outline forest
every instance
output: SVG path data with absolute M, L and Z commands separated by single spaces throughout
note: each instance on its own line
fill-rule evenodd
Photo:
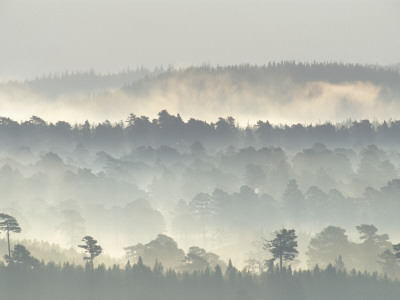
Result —
M 183 253 L 172 239 L 162 235 L 158 236 L 156 240 L 144 246 L 129 247 L 130 254 L 139 255 L 136 263 L 131 264 L 129 259 L 123 268 L 116 264 L 107 268 L 104 264 L 94 265 L 94 259 L 102 253 L 103 249 L 92 236 L 85 236 L 82 240 L 84 245 L 77 245 L 89 255 L 82 258 L 86 261 L 86 266 L 71 264 L 69 262 L 59 263 L 39 261 L 23 245 L 17 244 L 11 252 L 9 234 L 21 232 L 17 219 L 6 214 L 0 214 L 0 230 L 7 232 L 7 238 L 9 255 L 4 256 L 5 262 L 0 263 L 0 283 L 2 295 L 6 299 L 111 299 L 206 299 L 338 299 L 358 299 L 375 299 L 380 296 L 386 299 L 397 299 L 400 291 L 398 281 L 384 274 L 361 272 L 354 269 L 347 272 L 341 254 L 336 258 L 334 265 L 330 264 L 321 269 L 318 264 L 307 270 L 298 269 L 293 270 L 291 265 L 284 266 L 283 262 L 292 262 L 297 254 L 297 237 L 294 229 L 283 229 L 274 232 L 272 240 L 265 240 L 264 249 L 269 250 L 272 255 L 272 259 L 257 262 L 259 269 L 245 267 L 240 272 L 230 260 L 223 270 L 218 263 L 211 269 L 210 260 L 219 258 L 214 254 L 207 254 L 204 250 L 197 247 L 191 247 L 186 257 L 178 257 Z M 385 260 L 381 263 L 391 276 L 396 276 L 397 261 L 400 257 L 400 244 L 393 246 L 395 254 L 390 251 L 390 247 L 385 244 L 388 235 L 377 235 L 375 226 L 364 224 L 356 228 L 362 235 L 363 243 L 354 257 L 368 252 L 368 248 L 378 248 L 389 247 L 379 257 Z M 343 252 L 343 229 L 330 226 L 310 241 L 309 249 L 311 258 L 320 256 L 329 252 L 334 252 L 337 246 Z M 181 258 L 191 268 L 185 271 L 177 271 L 172 268 L 166 268 L 156 257 L 153 268 L 145 264 L 142 255 L 151 255 L 168 260 Z M 275 259 L 279 262 L 274 265 Z M 370 255 L 368 259 L 375 258 Z
M 128 264 L 123 267 L 115 266 L 107 268 L 101 265 L 94 270 L 70 264 L 56 265 L 52 263 L 29 269 L 24 269 L 20 266 L 6 267 L 0 266 L 0 285 L 3 299 L 13 299 L 17 300 L 28 299 L 140 299 L 273 299 L 333 299 L 362 299 L 371 300 L 381 298 L 391 300 L 398 299 L 400 293 L 399 284 L 379 275 L 353 271 L 349 272 L 337 270 L 330 265 L 324 269 L 316 267 L 311 270 L 302 270 L 294 271 L 284 268 L 280 271 L 272 269 L 258 276 L 247 271 L 239 271 L 233 266 L 227 268 L 226 272 L 222 273 L 220 268 L 210 269 L 188 273 L 178 273 L 173 270 L 164 270 L 161 265 L 156 265 L 152 268 L 144 265 L 139 261 L 132 265 Z
M 325 299 L 336 297 L 337 290 L 327 290 L 328 281 L 339 290 L 346 290 L 348 300 L 360 286 L 376 287 L 364 289 L 366 299 L 373 299 L 390 289 L 394 300 L 399 294 L 397 280 L 400 275 L 398 259 L 398 219 L 400 186 L 398 141 L 399 121 L 391 120 L 381 122 L 365 120 L 338 123 L 277 125 L 261 120 L 253 126 L 240 127 L 233 117 L 221 118 L 215 123 L 192 119 L 185 121 L 163 109 L 155 120 L 130 114 L 124 122 L 112 122 L 73 124 L 63 121 L 52 123 L 35 116 L 21 123 L 2 116 L 0 127 L 1 144 L 0 183 L 3 193 L 0 212 L 15 219 L 20 229 L 11 233 L 9 244 L 5 234 L 0 241 L 0 251 L 5 254 L 0 272 L 11 299 L 24 299 L 41 280 L 53 286 L 36 292 L 38 299 L 62 298 L 53 293 L 76 286 L 76 291 L 89 294 L 72 296 L 66 299 L 92 296 L 97 299 L 116 292 L 123 300 L 126 294 L 145 299 L 153 299 L 168 292 L 171 299 L 201 298 L 232 299 L 256 299 L 267 293 L 273 299 L 292 299 L 294 292 L 301 300 L 317 297 L 326 291 Z M 268 248 L 268 242 L 282 227 L 296 231 L 296 253 L 280 262 Z M 79 245 L 88 234 L 99 240 L 100 255 L 86 265 Z M 10 288 L 18 285 L 19 279 L 31 283 L 23 289 Z M 158 286 L 149 294 L 143 295 L 146 284 Z M 286 284 L 293 286 L 288 295 L 284 293 Z
M 398 212 L 400 208 L 400 121 L 395 119 L 350 118 L 336 121 L 278 123 L 264 117 L 248 123 L 239 122 L 234 114 L 215 118 L 185 117 L 162 108 L 152 117 L 122 105 L 124 116 L 119 122 L 114 119 L 74 121 L 68 118 L 55 120 L 35 115 L 23 120 L 7 116 L 0 116 L 0 278 L 0 290 L 6 299 L 183 299 L 400 299 L 400 241 Z M 117 74 L 99 74 L 92 72 L 71 72 L 19 82 L 2 83 L 1 91 L 27 90 L 47 98 L 48 103 L 64 108 L 65 99 L 87 92 L 95 103 L 100 95 L 117 101 L 121 92 L 131 101 L 153 97 L 156 90 L 178 89 L 184 97 L 195 91 L 199 92 L 191 101 L 199 103 L 207 94 L 211 103 L 216 95 L 221 102 L 230 95 L 230 88 L 248 98 L 247 88 L 262 93 L 280 94 L 276 88 L 282 80 L 294 91 L 276 100 L 295 104 L 298 89 L 313 84 L 341 89 L 351 82 L 362 89 L 369 86 L 379 86 L 378 100 L 389 107 L 399 93 L 400 76 L 397 69 L 359 65 L 328 63 L 307 64 L 284 62 L 262 66 L 200 67 L 181 69 L 168 68 L 127 70 Z M 306 89 L 306 102 L 320 93 L 317 85 Z M 215 87 L 216 94 L 203 93 Z M 341 104 L 355 100 L 343 98 Z

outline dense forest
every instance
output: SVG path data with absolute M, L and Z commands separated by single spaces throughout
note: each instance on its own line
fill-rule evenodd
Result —
M 288 149 L 306 147 L 310 147 L 318 142 L 331 147 L 346 147 L 359 149 L 370 144 L 377 144 L 386 147 L 394 147 L 399 144 L 400 134 L 400 120 L 389 120 L 381 122 L 367 120 L 348 120 L 338 123 L 327 122 L 318 124 L 272 124 L 266 120 L 259 120 L 256 124 L 243 127 L 238 126 L 233 117 L 220 118 L 214 123 L 192 118 L 185 122 L 179 115 L 171 115 L 165 109 L 158 113 L 158 117 L 152 120 L 146 116 L 137 116 L 132 113 L 127 116 L 126 120 L 113 123 L 107 120 L 97 124 L 86 122 L 79 124 L 71 124 L 65 121 L 47 122 L 39 117 L 33 116 L 28 120 L 19 122 L 7 117 L 0 117 L 0 137 L 4 142 L 0 146 L 3 150 L 15 147 L 46 148 L 60 146 L 70 148 L 77 144 L 91 149 L 104 150 L 119 154 L 130 150 L 134 147 L 149 147 L 172 146 L 179 149 L 187 149 L 196 143 L 199 147 L 203 146 L 215 152 L 230 147 L 283 147 Z
M 34 299 L 128 299 L 294 299 L 398 299 L 400 295 L 400 241 L 398 212 L 400 208 L 400 120 L 346 119 L 339 122 L 277 123 L 265 118 L 244 125 L 231 116 L 222 116 L 212 121 L 196 117 L 184 118 L 165 109 L 153 117 L 136 112 L 126 105 L 123 120 L 51 121 L 36 115 L 22 121 L 8 116 L 0 117 L 0 257 L 0 290 L 5 291 L 6 299 L 26 299 L 28 294 Z M 24 82 L 3 83 L 0 90 L 26 89 L 42 95 L 51 103 L 59 106 L 61 97 L 89 93 L 96 103 L 104 90 L 110 99 L 122 93 L 132 101 L 154 96 L 154 90 L 179 90 L 185 98 L 195 90 L 201 92 L 191 100 L 202 106 L 202 96 L 224 102 L 232 91 L 256 90 L 258 94 L 284 92 L 274 89 L 281 82 L 296 91 L 312 82 L 325 82 L 336 86 L 362 82 L 360 90 L 373 84 L 385 105 L 391 105 L 399 94 L 400 76 L 395 68 L 327 63 L 308 64 L 285 62 L 262 66 L 202 67 L 181 69 L 127 70 L 119 74 L 99 75 L 91 72 L 51 75 Z M 276 238 L 288 239 L 288 248 L 279 249 Z M 319 95 L 319 89 L 307 89 L 306 99 Z M 297 92 L 281 98 L 275 101 L 294 101 Z M 207 95 L 210 88 L 218 92 Z
M 332 262 L 339 254 L 343 256 L 348 267 L 363 270 L 384 272 L 378 261 L 381 253 L 400 238 L 396 229 L 399 225 L 396 215 L 400 205 L 398 201 L 400 181 L 399 176 L 398 121 L 374 122 L 367 120 L 311 125 L 273 125 L 265 121 L 244 128 L 237 125 L 232 117 L 222 118 L 214 124 L 190 118 L 188 122 L 163 110 L 155 120 L 130 114 L 125 122 L 115 123 L 108 122 L 76 124 L 60 121 L 54 124 L 35 116 L 26 121 L 19 122 L 3 117 L 0 124 L 1 148 L 0 184 L 3 192 L 1 209 L 17 217 L 24 229 L 20 235 L 25 246 L 35 245 L 32 250 L 36 256 L 40 256 L 39 246 L 29 241 L 33 239 L 50 241 L 68 247 L 75 247 L 84 233 L 89 232 L 104 240 L 107 255 L 103 258 L 105 263 L 112 264 L 119 261 L 109 257 L 128 255 L 124 248 L 148 243 L 160 234 L 172 237 L 184 248 L 197 247 L 215 253 L 226 261 L 228 257 L 234 258 L 242 268 L 250 253 L 258 251 L 252 243 L 258 241 L 280 226 L 296 228 L 299 234 L 301 251 L 299 266 L 313 267 L 313 259 L 306 255 L 310 239 L 332 225 L 345 243 L 343 253 L 332 253 L 316 261 L 322 266 Z M 381 248 L 373 250 L 374 260 L 353 258 L 360 249 L 359 234 L 355 227 L 361 224 L 373 224 L 381 234 L 389 234 Z M 60 249 L 42 256 L 60 262 L 79 262 L 80 258 L 77 249 L 66 252 Z M 242 234 L 246 235 L 247 245 L 239 247 Z M 158 257 L 150 256 L 146 263 L 151 264 Z M 177 263 L 167 266 L 186 270 Z
M 282 229 L 274 232 L 271 240 L 264 240 L 263 249 L 273 254 L 271 259 L 258 261 L 251 258 L 250 264 L 239 271 L 230 259 L 227 266 L 215 255 L 197 247 L 191 247 L 186 255 L 171 238 L 161 235 L 147 245 L 139 245 L 126 248 L 129 253 L 128 258 L 137 257 L 136 263 L 132 264 L 129 259 L 123 268 L 116 264 L 106 267 L 103 263 L 95 266 L 94 261 L 104 250 L 92 236 L 85 236 L 78 247 L 84 249 L 86 265 L 70 263 L 39 262 L 24 245 L 16 244 L 11 252 L 9 234 L 21 233 L 21 228 L 17 220 L 12 216 L 0 212 L 0 230 L 6 232 L 7 236 L 8 255 L 4 255 L 5 262 L 0 263 L 0 285 L 3 297 L 7 299 L 77 299 L 125 299 L 129 298 L 152 299 L 290 299 L 338 299 L 352 299 L 359 297 L 363 299 L 375 299 L 380 296 L 389 299 L 397 299 L 400 294 L 400 288 L 396 277 L 400 268 L 396 261 L 400 258 L 400 243 L 392 246 L 387 240 L 389 236 L 376 234 L 377 228 L 372 225 L 363 224 L 357 227 L 363 241 L 352 257 L 362 257 L 368 260 L 376 258 L 371 251 L 381 251 L 386 247 L 387 249 L 379 255 L 385 274 L 381 275 L 376 272 L 370 273 L 357 271 L 353 268 L 349 273 L 346 269 L 342 255 L 336 256 L 334 264 L 329 264 L 322 270 L 314 258 L 327 259 L 323 256 L 330 252 L 345 251 L 346 237 L 342 228 L 330 226 L 310 241 L 309 255 L 313 260 L 314 268 L 293 270 L 290 264 L 299 252 L 295 229 Z M 160 259 L 168 263 L 174 260 L 180 264 L 184 263 L 188 269 L 179 271 L 169 267 L 165 268 Z M 142 255 L 155 257 L 153 269 L 144 263 Z
M 353 271 L 349 272 L 337 270 L 330 265 L 324 269 L 316 267 L 311 270 L 302 270 L 294 271 L 284 268 L 280 271 L 272 269 L 258 276 L 247 271 L 239 271 L 231 264 L 224 273 L 219 267 L 191 273 L 178 273 L 173 270 L 165 270 L 160 263 L 151 268 L 144 265 L 140 260 L 133 265 L 129 264 L 123 267 L 115 266 L 107 268 L 103 265 L 98 266 L 93 272 L 87 267 L 78 266 L 69 264 L 57 265 L 53 263 L 41 264 L 33 269 L 18 265 L 11 267 L 0 266 L 0 286 L 3 299 L 23 300 L 28 298 L 45 300 L 50 299 L 162 299 L 236 299 L 240 300 L 261 299 L 287 300 L 292 299 L 360 299 L 371 300 L 380 299 L 395 300 L 399 298 L 400 292 L 399 284 L 377 274 Z

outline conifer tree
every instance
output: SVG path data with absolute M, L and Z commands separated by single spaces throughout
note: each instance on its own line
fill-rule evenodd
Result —
M 31 268 L 37 267 L 39 264 L 39 260 L 32 256 L 30 252 L 23 245 L 17 244 L 12 251 L 12 255 L 10 256 L 4 256 L 4 257 L 8 264 L 15 264 L 26 267 Z
M 275 238 L 266 242 L 264 245 L 264 249 L 269 250 L 275 259 L 279 258 L 279 262 L 280 270 L 282 270 L 283 261 L 292 261 L 295 257 L 298 252 L 296 249 L 298 245 L 296 240 L 297 236 L 295 234 L 295 230 L 293 229 L 290 230 L 283 229 L 274 233 Z
M 5 231 L 7 235 L 8 251 L 8 256 L 11 257 L 10 242 L 10 232 L 19 233 L 21 232 L 21 229 L 16 219 L 8 214 L 0 213 L 0 231 Z
M 89 236 L 86 236 L 81 240 L 85 242 L 85 245 L 78 245 L 78 247 L 85 249 L 85 253 L 86 251 L 89 255 L 90 256 L 86 256 L 82 259 L 87 260 L 90 262 L 90 263 L 92 271 L 93 269 L 93 261 L 95 257 L 99 256 L 102 252 L 102 247 L 98 245 L 97 244 L 97 240 L 94 240 L 93 237 Z

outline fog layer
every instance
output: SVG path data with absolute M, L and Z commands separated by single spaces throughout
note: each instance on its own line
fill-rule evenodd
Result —
M 65 120 L 72 122 L 82 122 L 88 119 L 94 122 L 100 122 L 106 119 L 115 122 L 122 120 L 126 117 L 127 111 L 140 115 L 155 117 L 162 107 L 175 114 L 179 113 L 185 121 L 192 116 L 207 121 L 216 121 L 220 116 L 235 115 L 240 125 L 255 124 L 257 120 L 267 119 L 274 123 L 317 123 L 329 120 L 335 122 L 350 119 L 360 119 L 365 118 L 381 120 L 400 117 L 399 89 L 400 77 L 399 72 L 386 70 L 381 68 L 334 64 L 320 65 L 309 65 L 286 63 L 267 67 L 245 66 L 218 68 L 202 67 L 158 72 L 140 71 L 120 79 L 117 74 L 104 79 L 93 74 L 87 74 L 83 79 L 77 75 L 75 81 L 80 84 L 73 84 L 74 75 L 52 76 L 22 83 L 8 83 L 0 86 L 0 107 L 2 114 L 19 120 L 28 118 L 33 115 L 38 115 L 50 121 Z

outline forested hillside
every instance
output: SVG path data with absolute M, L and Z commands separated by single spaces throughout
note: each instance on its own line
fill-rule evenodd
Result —
M 169 67 L 161 67 L 151 70 L 140 68 L 133 70 L 129 69 L 113 74 L 98 74 L 93 71 L 83 72 L 68 72 L 47 75 L 29 80 L 0 83 L 0 108 L 4 116 L 23 121 L 34 114 L 53 122 L 65 119 L 74 122 L 82 123 L 87 119 L 98 123 L 107 119 L 111 122 L 118 122 L 130 112 L 155 118 L 160 110 L 165 109 L 174 114 L 180 114 L 186 122 L 193 116 L 203 121 L 217 122 L 218 118 L 233 115 L 242 126 L 249 124 L 254 125 L 258 120 L 269 121 L 274 124 L 319 123 L 327 121 L 338 122 L 348 119 L 377 119 L 381 121 L 395 117 L 392 112 L 400 110 L 399 94 L 400 73 L 393 67 L 337 63 L 318 63 L 282 62 L 260 65 L 208 66 L 179 68 Z

